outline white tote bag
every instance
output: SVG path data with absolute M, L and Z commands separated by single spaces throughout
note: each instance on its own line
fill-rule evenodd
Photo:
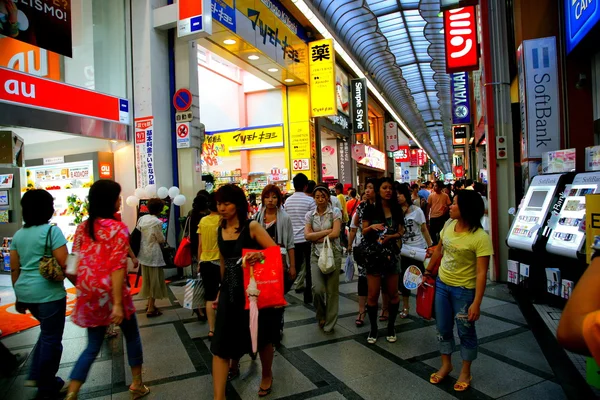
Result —
M 427 254 L 427 250 L 409 246 L 407 245 L 403 245 L 401 249 L 401 255 L 405 257 L 415 259 L 415 260 L 423 262 L 426 258 Z
M 328 236 L 326 236 L 323 246 L 320 253 L 318 261 L 318 265 L 322 273 L 327 275 L 335 271 L 334 257 L 331 243 Z
M 184 291 L 184 302 L 183 307 L 187 309 L 193 310 L 205 306 L 204 293 L 204 288 L 203 283 L 201 279 L 188 279 L 185 286 Z

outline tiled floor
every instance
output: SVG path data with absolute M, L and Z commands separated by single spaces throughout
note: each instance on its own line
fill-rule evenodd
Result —
M 356 328 L 356 282 L 341 284 L 340 318 L 333 335 L 324 335 L 316 326 L 314 308 L 303 304 L 295 293 L 289 295 L 290 306 L 286 309 L 286 327 L 282 345 L 277 351 L 274 362 L 274 389 L 269 398 L 334 400 L 341 399 L 449 399 L 453 398 L 476 399 L 563 399 L 567 398 L 523 316 L 503 285 L 490 285 L 482 309 L 482 318 L 477 324 L 481 346 L 478 360 L 473 365 L 473 386 L 468 393 L 457 395 L 452 388 L 460 367 L 459 353 L 454 356 L 454 371 L 449 379 L 438 386 L 429 384 L 429 375 L 440 366 L 435 324 L 416 318 L 412 297 L 410 318 L 397 321 L 398 342 L 390 345 L 382 337 L 374 347 L 366 344 L 367 327 Z M 180 308 L 183 295 L 182 283 L 172 283 L 170 300 L 161 302 L 164 316 L 148 320 L 143 312 L 137 314 L 145 353 L 144 378 L 152 391 L 148 399 L 212 399 L 211 358 L 207 340 L 208 326 L 193 319 L 190 311 Z M 117 339 L 107 340 L 82 391 L 81 399 L 129 399 L 126 384 L 131 378 L 126 362 L 123 340 L 120 335 Z M 245 357 L 241 363 L 242 375 L 228 386 L 228 399 L 256 399 L 260 379 L 260 362 Z M 60 376 L 66 379 L 86 341 L 86 331 L 72 324 L 67 317 Z M 13 378 L 0 380 L 0 399 L 31 399 L 36 390 L 23 387 L 28 363 Z M 2 343 L 15 351 L 32 351 L 39 329 L 34 328 L 4 339 Z M 141 309 L 145 302 L 139 298 L 136 304 Z

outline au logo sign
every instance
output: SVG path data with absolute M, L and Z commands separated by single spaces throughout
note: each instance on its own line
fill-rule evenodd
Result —
M 335 52 L 332 38 L 309 43 L 310 92 L 311 102 L 311 117 L 316 117 L 337 115 L 336 89 L 335 70 Z

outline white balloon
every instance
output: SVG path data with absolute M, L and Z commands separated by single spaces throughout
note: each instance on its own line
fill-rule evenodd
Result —
M 155 197 L 157 193 L 157 190 L 156 185 L 152 184 L 147 186 L 144 189 L 150 198 Z
M 148 198 L 148 194 L 146 192 L 143 188 L 137 188 L 134 193 L 136 198 L 141 199 L 146 199 Z
M 169 192 L 168 188 L 164 187 L 162 187 L 157 190 L 157 195 L 160 199 L 164 199 L 169 196 Z
M 126 204 L 131 207 L 137 207 L 139 204 L 139 198 L 135 196 L 128 196 L 126 200 Z
M 181 195 L 178 195 L 174 198 L 173 203 L 174 204 L 177 206 L 181 206 L 185 204 L 186 202 L 186 198 L 185 196 L 180 194 Z
M 178 187 L 174 186 L 168 190 L 168 195 L 173 199 L 179 195 L 180 193 L 180 191 Z

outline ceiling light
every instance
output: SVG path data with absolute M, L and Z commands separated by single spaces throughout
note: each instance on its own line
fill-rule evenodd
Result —
M 294 79 L 289 78 L 287 79 L 283 80 L 288 83 L 294 82 Z
M 269 67 L 268 72 L 273 72 L 271 73 L 277 72 L 280 70 L 276 68 L 270 68 Z
M 247 57 L 249 58 L 247 59 L 254 61 L 260 59 L 260 57 L 256 55 L 251 55 Z
M 237 43 L 236 40 L 232 39 L 227 39 L 222 42 L 227 45 L 232 45 Z

